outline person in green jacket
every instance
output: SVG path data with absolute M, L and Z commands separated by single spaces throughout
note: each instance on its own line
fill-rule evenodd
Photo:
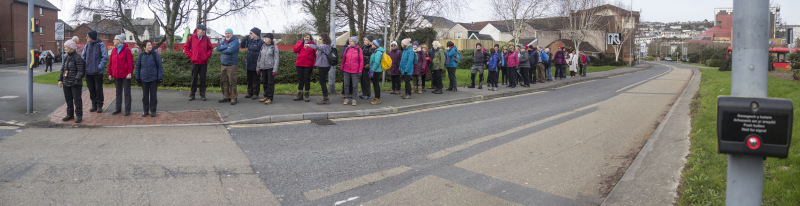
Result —
M 372 83 L 374 92 L 375 93 L 375 97 L 370 104 L 376 105 L 381 103 L 381 84 L 380 86 L 382 73 L 383 71 L 381 62 L 383 58 L 385 52 L 384 48 L 379 46 L 382 40 L 378 38 L 377 40 L 373 40 L 371 45 L 373 50 L 374 51 L 370 57 L 369 64 L 369 77 Z
M 431 70 L 433 71 L 432 82 L 433 80 L 434 91 L 431 93 L 438 94 L 442 94 L 443 84 L 442 79 L 442 75 L 445 68 L 446 58 L 445 48 L 437 40 L 432 43 L 433 50 L 435 51 L 432 57 L 432 61 Z

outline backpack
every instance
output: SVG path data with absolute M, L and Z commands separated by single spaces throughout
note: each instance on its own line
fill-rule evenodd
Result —
M 456 51 L 456 55 L 453 57 L 456 59 L 454 59 L 456 63 L 457 64 L 461 62 L 462 56 L 460 52 Z
M 337 48 L 335 47 L 331 47 L 331 49 L 327 55 L 326 53 L 326 57 L 331 67 L 336 66 L 339 64 L 339 60 L 336 54 L 338 54 Z
M 384 52 L 383 51 L 381 62 L 381 66 L 383 71 L 385 71 L 391 68 L 393 63 L 391 57 Z

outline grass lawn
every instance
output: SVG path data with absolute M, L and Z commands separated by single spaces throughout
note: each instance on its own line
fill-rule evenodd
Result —
M 725 199 L 727 164 L 727 155 L 717 153 L 716 126 L 716 98 L 720 95 L 730 95 L 731 72 L 719 72 L 715 67 L 714 68 L 700 69 L 702 76 L 700 88 L 695 97 L 691 106 L 692 112 L 691 148 L 689 158 L 683 172 L 679 190 L 679 205 L 724 205 Z M 770 76 L 768 96 L 772 98 L 784 98 L 791 99 L 794 103 L 794 120 L 792 140 L 790 153 L 787 159 L 768 158 L 765 163 L 763 198 L 763 205 L 800 205 L 800 151 L 797 146 L 800 142 L 800 114 L 800 83 L 776 78 Z
M 51 73 L 45 74 L 33 77 L 34 82 L 46 84 L 57 84 L 59 72 L 53 72 Z M 292 94 L 297 91 L 297 84 L 275 84 L 275 94 Z M 457 69 L 456 74 L 459 86 L 467 86 L 470 82 L 470 70 L 462 69 Z M 588 73 L 610 70 L 624 67 L 626 66 L 588 66 Z M 316 82 L 311 82 L 311 94 L 318 95 L 322 94 L 320 85 Z M 162 87 L 159 89 L 163 89 L 179 91 L 189 91 L 190 87 Z M 387 82 L 382 88 L 383 91 L 387 91 L 391 89 L 391 82 L 389 82 L 391 77 L 387 75 Z M 246 94 L 247 89 L 245 85 L 238 85 L 238 94 Z M 446 89 L 449 84 L 449 80 L 445 71 L 443 74 L 443 84 Z M 207 92 L 220 92 L 222 88 L 218 87 L 208 87 Z M 430 86 L 432 82 L 427 80 L 426 84 L 426 88 Z M 337 86 L 337 90 L 341 92 L 341 82 Z M 484 79 L 488 78 L 488 71 L 485 71 Z M 140 88 L 134 84 L 131 88 Z M 105 85 L 105 87 L 114 87 L 114 85 Z M 84 87 L 86 84 L 84 80 Z
M 683 64 L 690 65 L 699 67 L 704 68 L 709 67 L 703 64 L 697 63 L 690 63 L 682 62 L 684 63 L 680 63 Z

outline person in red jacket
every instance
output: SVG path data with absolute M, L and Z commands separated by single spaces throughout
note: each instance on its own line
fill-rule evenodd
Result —
M 191 91 L 189 101 L 193 101 L 195 99 L 195 95 L 198 88 L 198 80 L 201 99 L 202 101 L 206 101 L 206 81 L 207 65 L 209 57 L 212 55 L 213 48 L 209 39 L 206 35 L 206 27 L 202 24 L 197 26 L 193 33 L 186 42 L 184 49 L 186 56 L 190 59 L 192 64 L 191 87 Z
M 109 61 L 108 69 L 109 73 L 109 80 L 114 80 L 116 88 L 116 109 L 111 115 L 121 114 L 122 102 L 124 100 L 125 103 L 125 116 L 129 116 L 131 109 L 131 96 L 130 92 L 132 75 L 134 70 L 133 55 L 132 57 L 131 50 L 122 42 L 126 39 L 126 35 L 123 33 L 116 36 L 113 41 L 115 47 L 112 51 Z M 123 99 L 123 93 L 125 98 Z
M 315 64 L 316 60 L 316 50 L 309 48 L 303 45 L 309 44 L 316 45 L 314 41 L 311 40 L 311 34 L 304 34 L 303 39 L 299 40 L 296 44 L 293 50 L 297 54 L 296 63 L 296 69 L 298 80 L 298 93 L 294 100 L 295 101 L 299 101 L 304 100 L 308 103 L 310 100 L 310 82 L 311 74 Z

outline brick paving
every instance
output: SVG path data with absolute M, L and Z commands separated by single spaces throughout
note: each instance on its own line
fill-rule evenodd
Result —
M 91 102 L 88 91 L 82 92 L 83 108 L 84 113 L 83 118 L 83 122 L 79 124 L 75 124 L 73 120 L 65 122 L 60 120 L 66 116 L 66 103 L 50 114 L 50 121 L 57 124 L 96 126 L 116 126 L 139 125 L 158 125 L 181 124 L 216 123 L 221 123 L 222 120 L 216 110 L 173 111 L 158 111 L 156 117 L 142 117 L 140 113 L 133 113 L 129 116 L 123 116 L 123 114 L 111 115 L 114 105 L 115 89 L 106 87 L 104 90 L 104 113 L 88 112 L 91 107 Z M 64 101 L 62 96 L 59 101 Z

